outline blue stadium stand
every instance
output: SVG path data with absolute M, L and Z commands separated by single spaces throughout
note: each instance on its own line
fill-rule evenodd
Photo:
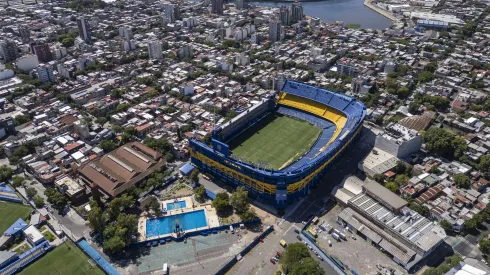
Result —
M 46 253 L 54 247 L 50 246 L 48 241 L 44 241 L 44 242 L 35 247 L 32 248 L 20 254 L 17 260 L 6 267 L 0 270 L 0 275 L 11 275 L 16 273 Z
M 14 202 L 21 203 L 23 202 L 21 198 L 18 197 L 14 190 L 12 190 L 9 186 L 5 185 L 0 185 L 0 200 Z
M 114 267 L 106 260 L 92 247 L 89 244 L 86 240 L 82 240 L 77 243 L 77 244 L 81 249 L 99 265 L 107 274 L 112 275 L 120 275 Z
M 17 235 L 22 232 L 22 230 L 28 226 L 28 224 L 22 219 L 20 218 L 10 226 L 4 233 L 5 236 L 10 236 Z

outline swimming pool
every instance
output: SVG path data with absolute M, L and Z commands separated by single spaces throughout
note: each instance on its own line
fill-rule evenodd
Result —
M 167 203 L 166 206 L 167 210 L 174 210 L 184 208 L 186 208 L 186 202 L 184 201 L 175 201 L 177 202 Z
M 174 232 L 177 221 L 181 229 L 185 231 L 207 226 L 206 215 L 203 209 L 197 211 L 189 212 L 175 215 L 156 218 L 147 220 L 146 223 L 146 237 L 152 237 L 172 233 Z

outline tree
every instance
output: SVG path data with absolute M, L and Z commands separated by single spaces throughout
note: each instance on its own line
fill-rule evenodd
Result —
M 135 202 L 132 196 L 125 194 L 120 197 L 113 199 L 109 204 L 107 211 L 109 215 L 110 220 L 112 221 L 117 219 L 121 212 L 122 211 L 127 209 L 132 206 Z
M 424 142 L 428 151 L 432 153 L 438 154 L 447 158 L 453 159 L 454 157 L 458 157 L 462 156 L 467 147 L 465 141 L 461 138 L 446 130 L 442 128 L 431 128 L 423 134 Z
M 212 203 L 212 205 L 216 210 L 219 213 L 223 213 L 230 205 L 229 200 L 229 196 L 226 192 L 223 192 L 216 194 L 216 196 Z
M 451 223 L 446 220 L 442 220 L 441 222 L 440 220 L 440 225 L 446 232 L 448 231 L 452 231 L 452 227 Z
M 325 274 L 325 271 L 321 268 L 319 266 L 319 262 L 310 257 L 306 257 L 301 260 L 299 264 L 292 265 L 292 267 L 288 270 L 288 274 L 301 275 L 321 275 Z
M 490 254 L 490 240 L 488 239 L 482 238 L 479 242 L 479 248 L 483 254 Z
M 420 214 L 421 215 L 425 217 L 429 217 L 430 211 L 428 207 L 420 205 L 416 203 L 411 203 L 409 207 L 413 210 Z
M 399 186 L 404 186 L 408 184 L 409 178 L 407 175 L 403 174 L 398 174 L 400 175 L 397 175 L 395 179 L 395 183 Z
M 374 122 L 374 123 L 380 126 L 384 125 L 383 124 L 383 116 L 381 115 L 377 115 L 376 117 L 375 115 Z
M 239 216 L 244 221 L 250 221 L 256 218 L 256 213 L 254 208 L 250 208 Z
M 13 174 L 13 170 L 9 167 L 5 165 L 1 165 L 3 166 L 0 166 L 0 181 L 4 182 L 11 178 Z
M 36 194 L 37 196 L 37 190 L 35 188 L 31 187 L 30 187 L 26 189 L 26 194 L 28 198 L 32 200 L 33 199 Z
M 422 83 L 425 83 L 433 80 L 434 78 L 434 74 L 428 71 L 422 71 L 418 76 L 418 81 Z
M 403 161 L 398 161 L 397 160 L 396 165 L 394 169 L 394 172 L 397 174 L 401 174 L 405 173 L 406 169 L 406 167 Z
M 469 188 L 471 183 L 469 178 L 465 175 L 463 174 L 457 174 L 453 176 L 453 180 L 455 184 L 458 188 L 462 188 L 467 189 Z
M 195 197 L 198 202 L 203 202 L 206 196 L 206 190 L 204 186 L 203 185 L 199 185 L 198 187 L 194 189 L 194 191 Z
M 429 64 L 425 65 L 424 70 L 429 72 L 434 73 L 436 70 L 438 66 L 437 63 L 431 62 L 432 63 L 427 63 Z
M 150 202 L 148 204 L 149 208 L 151 209 L 156 213 L 160 212 L 161 211 L 160 206 L 160 204 L 157 198 L 153 196 L 150 198 Z
M 22 186 L 25 182 L 25 181 L 24 177 L 20 176 L 15 176 L 13 177 L 12 178 L 12 185 L 16 188 Z
M 40 208 L 44 207 L 45 204 L 44 199 L 37 195 L 36 195 L 33 200 L 36 207 L 36 208 Z
M 238 214 L 240 214 L 244 213 L 249 209 L 248 192 L 243 186 L 239 186 L 232 194 L 230 201 L 231 206 L 235 209 Z
M 474 231 L 476 230 L 478 225 L 475 219 L 469 219 L 464 222 L 464 227 L 466 231 Z
M 88 217 L 89 227 L 98 233 L 103 233 L 106 223 L 106 219 L 101 209 L 94 200 L 90 203 L 91 209 L 88 214 Z
M 409 105 L 408 110 L 411 114 L 416 114 L 420 111 L 418 111 L 421 106 L 419 103 L 415 102 L 411 102 Z
M 168 140 L 164 138 L 156 139 L 148 137 L 143 140 L 144 144 L 151 148 L 156 150 L 161 153 L 164 154 L 171 151 L 172 150 L 172 146 L 170 142 L 168 142 Z
M 490 155 L 486 154 L 481 157 L 481 158 L 478 166 L 479 170 L 485 173 L 489 173 L 490 171 Z
M 195 183 L 199 183 L 199 173 L 198 169 L 193 169 L 193 171 L 192 171 L 190 176 L 191 182 Z
M 394 182 L 390 182 L 392 181 L 388 182 L 385 186 L 387 189 L 394 193 L 397 193 L 399 189 L 399 186 Z
M 104 250 L 104 252 L 109 253 L 116 253 L 122 250 L 126 245 L 124 241 L 118 236 L 115 236 L 108 239 L 109 240 L 104 240 L 103 246 Z
M 103 117 L 98 117 L 96 121 L 98 124 L 102 124 L 102 125 L 106 123 L 107 122 L 107 118 Z
M 64 209 L 67 206 L 68 202 L 65 196 L 56 190 L 52 188 L 47 188 L 44 193 L 48 198 L 48 202 L 56 209 L 60 211 Z
M 306 258 L 311 258 L 309 251 L 306 245 L 302 243 L 290 243 L 286 248 L 284 252 L 283 252 L 279 262 L 282 264 L 283 270 L 287 273 L 292 272 L 290 271 L 294 270 L 297 265 L 301 265 L 300 261 Z
M 114 142 L 110 140 L 103 140 L 100 144 L 101 149 L 103 149 L 106 153 L 111 151 L 117 148 L 117 144 Z
M 383 184 L 386 179 L 386 176 L 383 174 L 375 174 L 373 178 L 374 178 L 375 181 L 381 184 Z

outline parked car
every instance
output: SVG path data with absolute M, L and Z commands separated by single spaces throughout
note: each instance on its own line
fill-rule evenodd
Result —
M 296 229 L 294 229 L 294 232 L 298 234 L 300 233 L 300 231 Z
M 270 260 L 271 263 L 275 264 L 275 262 L 272 257 Z

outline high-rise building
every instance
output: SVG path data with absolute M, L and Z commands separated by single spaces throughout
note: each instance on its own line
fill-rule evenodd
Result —
M 166 19 L 166 23 L 171 23 L 175 22 L 176 18 L 175 17 L 175 6 L 172 4 L 168 3 L 164 3 L 163 5 L 164 13 Z
M 235 0 L 235 7 L 238 9 L 246 9 L 248 6 L 247 1 L 245 0 Z
M 214 14 L 222 15 L 223 14 L 224 6 L 224 1 L 222 0 L 211 0 L 211 3 L 212 7 L 211 12 Z
M 48 62 L 53 60 L 53 58 L 49 45 L 45 43 L 37 41 L 30 44 L 31 52 L 34 54 L 38 57 L 39 62 Z
M 269 40 L 272 42 L 276 42 L 281 40 L 283 26 L 282 28 L 281 23 L 279 20 L 273 20 L 269 22 Z
M 192 58 L 193 56 L 193 49 L 191 45 L 189 44 L 187 44 L 183 46 L 178 50 L 178 55 L 180 59 L 188 58 Z
M 133 34 L 131 28 L 123 26 L 119 28 L 119 36 L 124 39 L 126 40 L 130 40 L 133 36 Z
M 159 59 L 163 59 L 162 46 L 160 42 L 156 40 L 148 42 L 148 50 L 149 58 L 150 60 Z
M 4 39 L 6 40 L 0 41 L 0 53 L 3 58 L 5 62 L 10 62 L 15 60 L 18 56 L 18 48 L 15 42 L 9 39 Z
M 41 82 L 55 82 L 56 80 L 53 72 L 53 68 L 47 64 L 40 64 L 36 69 L 38 77 Z
M 294 22 L 298 22 L 302 20 L 303 18 L 303 7 L 300 2 L 294 2 L 292 5 L 292 21 Z
M 20 25 L 18 28 L 18 32 L 20 37 L 22 40 L 22 41 L 27 42 L 30 40 L 30 29 L 25 25 Z
M 84 41 L 88 43 L 92 42 L 91 41 L 91 35 L 89 22 L 83 17 L 79 17 L 78 19 L 77 17 L 78 32 L 79 30 L 79 37 Z
M 291 22 L 290 11 L 289 7 L 285 6 L 281 6 L 280 9 L 280 20 L 282 24 L 287 26 L 290 25 Z
M 178 5 L 174 5 L 174 16 L 175 20 L 181 20 L 182 18 L 180 7 Z

